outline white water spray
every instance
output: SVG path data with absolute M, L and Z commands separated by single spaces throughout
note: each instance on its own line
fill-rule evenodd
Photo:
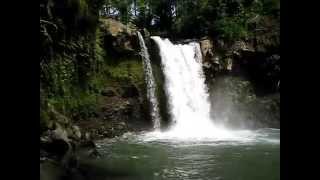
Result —
M 156 86 L 154 78 L 152 71 L 152 65 L 151 67 L 150 57 L 146 46 L 143 38 L 140 32 L 138 32 L 139 42 L 141 49 L 141 55 L 143 59 L 143 64 L 145 77 L 145 81 L 147 86 L 147 97 L 150 102 L 151 117 L 153 122 L 154 129 L 158 130 L 159 128 L 160 130 L 160 117 L 159 112 L 158 101 L 156 95 Z
M 153 36 L 152 38 L 157 44 L 160 50 L 161 61 L 165 79 L 165 87 L 167 95 L 168 95 L 169 107 L 172 119 L 175 123 L 168 132 L 159 134 L 170 137 L 193 138 L 218 138 L 222 137 L 224 138 L 233 137 L 230 132 L 222 128 L 218 128 L 210 118 L 210 103 L 208 99 L 209 97 L 202 68 L 202 57 L 199 43 L 194 42 L 182 45 L 180 44 L 174 45 L 167 39 L 164 40 L 157 36 Z

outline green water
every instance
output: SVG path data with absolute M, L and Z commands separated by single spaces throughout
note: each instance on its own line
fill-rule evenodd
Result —
M 98 142 L 99 151 L 102 155 L 101 161 L 103 165 L 104 171 L 108 175 L 109 179 L 122 180 L 160 180 L 164 179 L 175 180 L 268 180 L 280 180 L 280 130 L 268 129 L 256 131 L 254 137 L 244 140 L 229 141 L 201 140 L 191 140 L 159 139 L 155 138 L 146 140 L 146 136 L 142 135 L 127 135 L 123 137 L 105 140 Z

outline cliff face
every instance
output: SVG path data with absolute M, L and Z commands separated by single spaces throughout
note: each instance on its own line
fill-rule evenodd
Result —
M 203 66 L 206 76 L 207 83 L 210 90 L 212 105 L 212 116 L 230 127 L 235 128 L 243 127 L 248 128 L 271 127 L 280 128 L 280 61 L 279 42 L 275 32 L 263 33 L 255 37 L 255 41 L 238 41 L 231 43 L 227 43 L 221 40 L 206 38 L 200 40 L 201 49 L 204 57 Z
M 267 95 L 262 96 L 257 94 L 254 89 L 254 85 L 251 81 L 246 78 L 242 76 L 226 75 L 221 76 L 217 76 L 215 81 L 210 87 L 210 92 L 212 105 L 211 114 L 217 123 L 221 123 L 231 128 L 250 128 L 248 129 L 264 128 L 268 127 L 273 128 L 280 128 L 280 93 L 271 93 Z
M 278 92 L 280 89 L 280 29 L 279 17 L 265 16 L 257 16 L 256 18 L 252 19 L 250 23 L 254 24 L 255 29 L 252 31 L 250 36 L 242 40 L 232 41 L 225 41 L 219 38 L 211 39 L 207 37 L 200 41 L 204 57 L 204 67 L 209 81 L 213 80 L 219 74 L 227 73 L 235 75 L 242 75 L 248 77 L 253 84 L 255 89 L 258 94 L 266 94 Z
M 60 103 L 57 99 L 57 95 L 53 96 L 48 96 L 49 91 L 45 88 L 40 89 L 40 102 L 41 106 L 40 111 L 40 174 L 43 179 L 50 177 L 58 179 L 82 174 L 79 171 L 79 162 L 84 158 L 93 158 L 99 156 L 95 149 L 95 145 L 93 141 L 102 138 L 119 136 L 128 131 L 135 131 L 144 130 L 152 127 L 148 111 L 148 103 L 146 97 L 142 62 L 139 53 L 138 39 L 136 33 L 137 29 L 133 26 L 126 26 L 118 22 L 111 19 L 101 19 L 97 30 L 99 31 L 99 44 L 92 45 L 99 49 L 102 58 L 97 65 L 99 70 L 88 76 L 94 77 L 87 87 L 89 93 L 74 97 L 76 101 L 69 101 L 68 96 L 64 97 L 64 101 Z M 64 111 L 60 106 L 65 107 L 66 103 L 83 103 L 87 100 L 91 100 L 86 104 L 82 104 L 83 111 L 77 106 L 73 106 L 76 111 L 70 112 Z M 86 52 L 79 47 L 72 47 L 75 49 L 70 54 L 76 58 Z M 89 52 L 87 55 L 89 59 L 95 57 Z M 75 76 L 77 74 L 70 74 L 70 79 Z M 67 59 L 60 59 L 63 62 Z M 42 87 L 46 87 L 44 83 Z
M 99 138 L 112 137 L 123 134 L 124 132 L 144 129 L 151 127 L 148 111 L 148 103 L 146 97 L 142 61 L 139 54 L 140 50 L 137 34 L 137 28 L 133 25 L 124 25 L 121 23 L 112 19 L 101 19 L 101 28 L 104 35 L 103 38 L 103 47 L 106 53 L 105 60 L 105 65 L 104 72 L 105 76 L 104 85 L 97 103 L 98 107 L 96 111 L 96 116 L 88 119 L 88 121 L 83 121 L 79 122 L 79 126 L 90 131 L 95 138 Z

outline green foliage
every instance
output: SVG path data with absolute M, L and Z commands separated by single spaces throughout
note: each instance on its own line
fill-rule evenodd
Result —
M 144 82 L 143 69 L 142 63 L 140 59 L 120 59 L 118 64 L 108 65 L 106 67 L 106 73 L 108 77 L 108 78 L 122 82 L 126 82 L 135 84 L 139 86 L 140 87 L 142 87 Z
M 131 9 L 130 8 L 132 1 L 130 0 L 113 0 L 112 3 L 112 5 L 118 9 L 120 13 L 120 17 L 122 22 L 126 24 L 130 21 L 131 16 L 130 11 Z
M 216 21 L 215 25 L 218 33 L 222 38 L 228 40 L 228 41 L 235 40 L 243 39 L 247 37 L 248 37 L 249 34 L 247 24 L 244 22 L 243 22 L 241 18 L 237 17 L 227 17 Z
M 71 44 L 65 44 L 65 51 L 61 53 L 56 53 L 51 61 L 48 63 L 44 61 L 40 64 L 41 78 L 41 82 L 47 94 L 51 104 L 55 106 L 60 112 L 73 116 L 80 113 L 85 117 L 89 115 L 89 111 L 92 110 L 91 105 L 95 104 L 95 101 L 98 90 L 102 88 L 102 84 L 98 82 L 101 77 L 101 67 L 103 63 L 103 51 L 98 42 L 93 42 L 93 46 L 88 46 L 89 39 L 83 39 L 84 40 L 69 43 Z M 71 46 L 75 45 L 75 47 Z
M 95 94 L 90 93 L 86 92 L 78 92 L 72 96 L 62 96 L 64 97 L 55 96 L 51 98 L 48 99 L 48 103 L 54 107 L 59 112 L 66 115 L 71 118 L 77 120 L 82 119 L 88 117 L 90 117 L 95 110 L 97 101 L 97 95 Z
M 103 0 L 69 0 L 65 1 L 51 0 L 40 1 L 40 45 L 41 49 L 40 56 L 40 72 L 41 98 L 44 103 L 41 103 L 40 114 L 43 124 L 53 117 L 48 115 L 48 104 L 53 107 L 56 111 L 74 119 L 80 119 L 89 117 L 92 113 L 95 107 L 97 96 L 102 86 L 101 79 L 103 79 L 102 68 L 104 61 L 104 51 L 102 48 L 102 35 L 98 27 L 98 11 L 103 4 Z
M 40 82 L 41 88 L 40 123 L 41 127 L 47 127 L 49 122 L 57 118 L 54 114 L 61 114 L 73 120 L 85 119 L 91 117 L 97 108 L 97 99 L 103 89 L 112 81 L 117 81 L 125 83 L 133 83 L 142 88 L 144 83 L 143 78 L 143 71 L 140 59 L 123 59 L 117 60 L 116 64 L 112 64 L 113 60 L 106 56 L 104 48 L 104 31 L 99 30 L 98 12 L 103 4 L 101 0 L 73 0 L 63 1 L 53 0 L 51 1 L 43 1 L 41 7 L 46 7 L 50 6 L 49 10 L 42 8 L 40 19 L 40 44 L 41 48 L 40 57 Z M 52 107 L 57 113 L 52 113 L 48 106 Z M 120 7 L 125 1 L 118 1 Z
M 65 115 L 76 119 L 89 117 L 95 107 L 97 97 L 107 82 L 113 80 L 134 83 L 141 87 L 143 82 L 142 66 L 140 61 L 124 59 L 115 64 L 107 63 L 108 59 L 103 48 L 103 35 L 99 28 L 99 13 L 103 12 L 103 5 L 108 9 L 105 14 L 118 18 L 126 24 L 132 22 L 140 28 L 146 28 L 153 33 L 166 32 L 176 37 L 190 38 L 210 35 L 219 37 L 231 41 L 242 39 L 248 39 L 258 36 L 257 41 L 266 41 L 278 35 L 273 25 L 279 23 L 279 0 L 200 0 L 196 1 L 191 0 L 67 0 L 40 0 L 40 74 L 41 96 L 41 118 L 44 124 L 52 117 L 46 113 L 48 111 L 47 104 L 52 105 L 56 110 Z M 120 13 L 113 15 L 111 14 L 111 8 Z M 256 29 L 265 29 L 258 33 Z M 268 31 L 272 35 L 265 35 Z
M 145 28 L 154 33 L 165 33 L 169 36 L 185 38 L 201 37 L 209 35 L 212 36 L 217 36 L 226 40 L 231 41 L 241 39 L 254 38 L 257 27 L 255 24 L 264 23 L 261 17 L 266 16 L 279 20 L 280 0 L 196 0 L 161 0 L 157 1 L 151 0 L 127 0 L 123 1 L 115 0 L 110 0 L 106 3 L 111 7 L 115 8 L 120 11 L 119 18 L 124 22 L 134 22 L 138 27 Z

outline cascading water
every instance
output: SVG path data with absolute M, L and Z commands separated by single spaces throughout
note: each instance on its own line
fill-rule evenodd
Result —
M 99 171 L 94 170 L 101 179 L 106 172 L 105 179 L 110 178 L 110 171 L 115 179 L 130 179 L 134 180 L 149 179 L 187 180 L 200 179 L 222 179 L 229 180 L 240 179 L 251 180 L 255 179 L 264 180 L 280 180 L 280 130 L 267 128 L 254 131 L 229 131 L 217 126 L 209 117 L 210 105 L 201 66 L 202 57 L 198 43 L 190 43 L 186 45 L 174 45 L 168 39 L 163 40 L 158 37 L 151 37 L 159 46 L 165 81 L 165 87 L 172 119 L 176 123 L 167 131 L 162 132 L 158 129 L 151 132 L 132 133 L 128 132 L 122 136 L 111 139 L 108 138 L 97 143 L 98 151 L 107 159 L 101 162 L 99 157 Z M 144 66 L 146 73 L 146 80 L 148 87 L 148 96 L 151 102 L 153 119 L 157 128 L 159 124 L 157 102 L 154 94 L 155 90 L 149 56 L 141 35 L 139 33 L 140 43 L 144 60 Z
M 203 74 L 201 63 L 202 63 L 202 57 L 199 43 L 194 42 L 182 45 L 180 44 L 174 45 L 167 39 L 164 40 L 157 36 L 153 36 L 152 38 L 158 46 L 160 50 L 161 61 L 165 79 L 165 87 L 168 98 L 172 119 L 175 123 L 166 134 L 166 135 L 178 137 L 226 137 L 231 136 L 229 132 L 221 128 L 218 128 L 210 118 L 210 103 L 208 99 L 209 95 L 205 83 L 205 78 Z
M 147 97 L 150 102 L 151 108 L 151 116 L 153 123 L 154 129 L 158 130 L 159 128 L 160 130 L 160 117 L 159 112 L 158 101 L 156 95 L 156 86 L 154 78 L 152 71 L 152 67 L 151 65 L 150 58 L 147 47 L 146 46 L 143 38 L 140 32 L 138 32 L 139 43 L 141 48 L 141 53 L 140 53 L 143 59 L 143 64 L 145 77 L 145 81 L 147 86 Z

